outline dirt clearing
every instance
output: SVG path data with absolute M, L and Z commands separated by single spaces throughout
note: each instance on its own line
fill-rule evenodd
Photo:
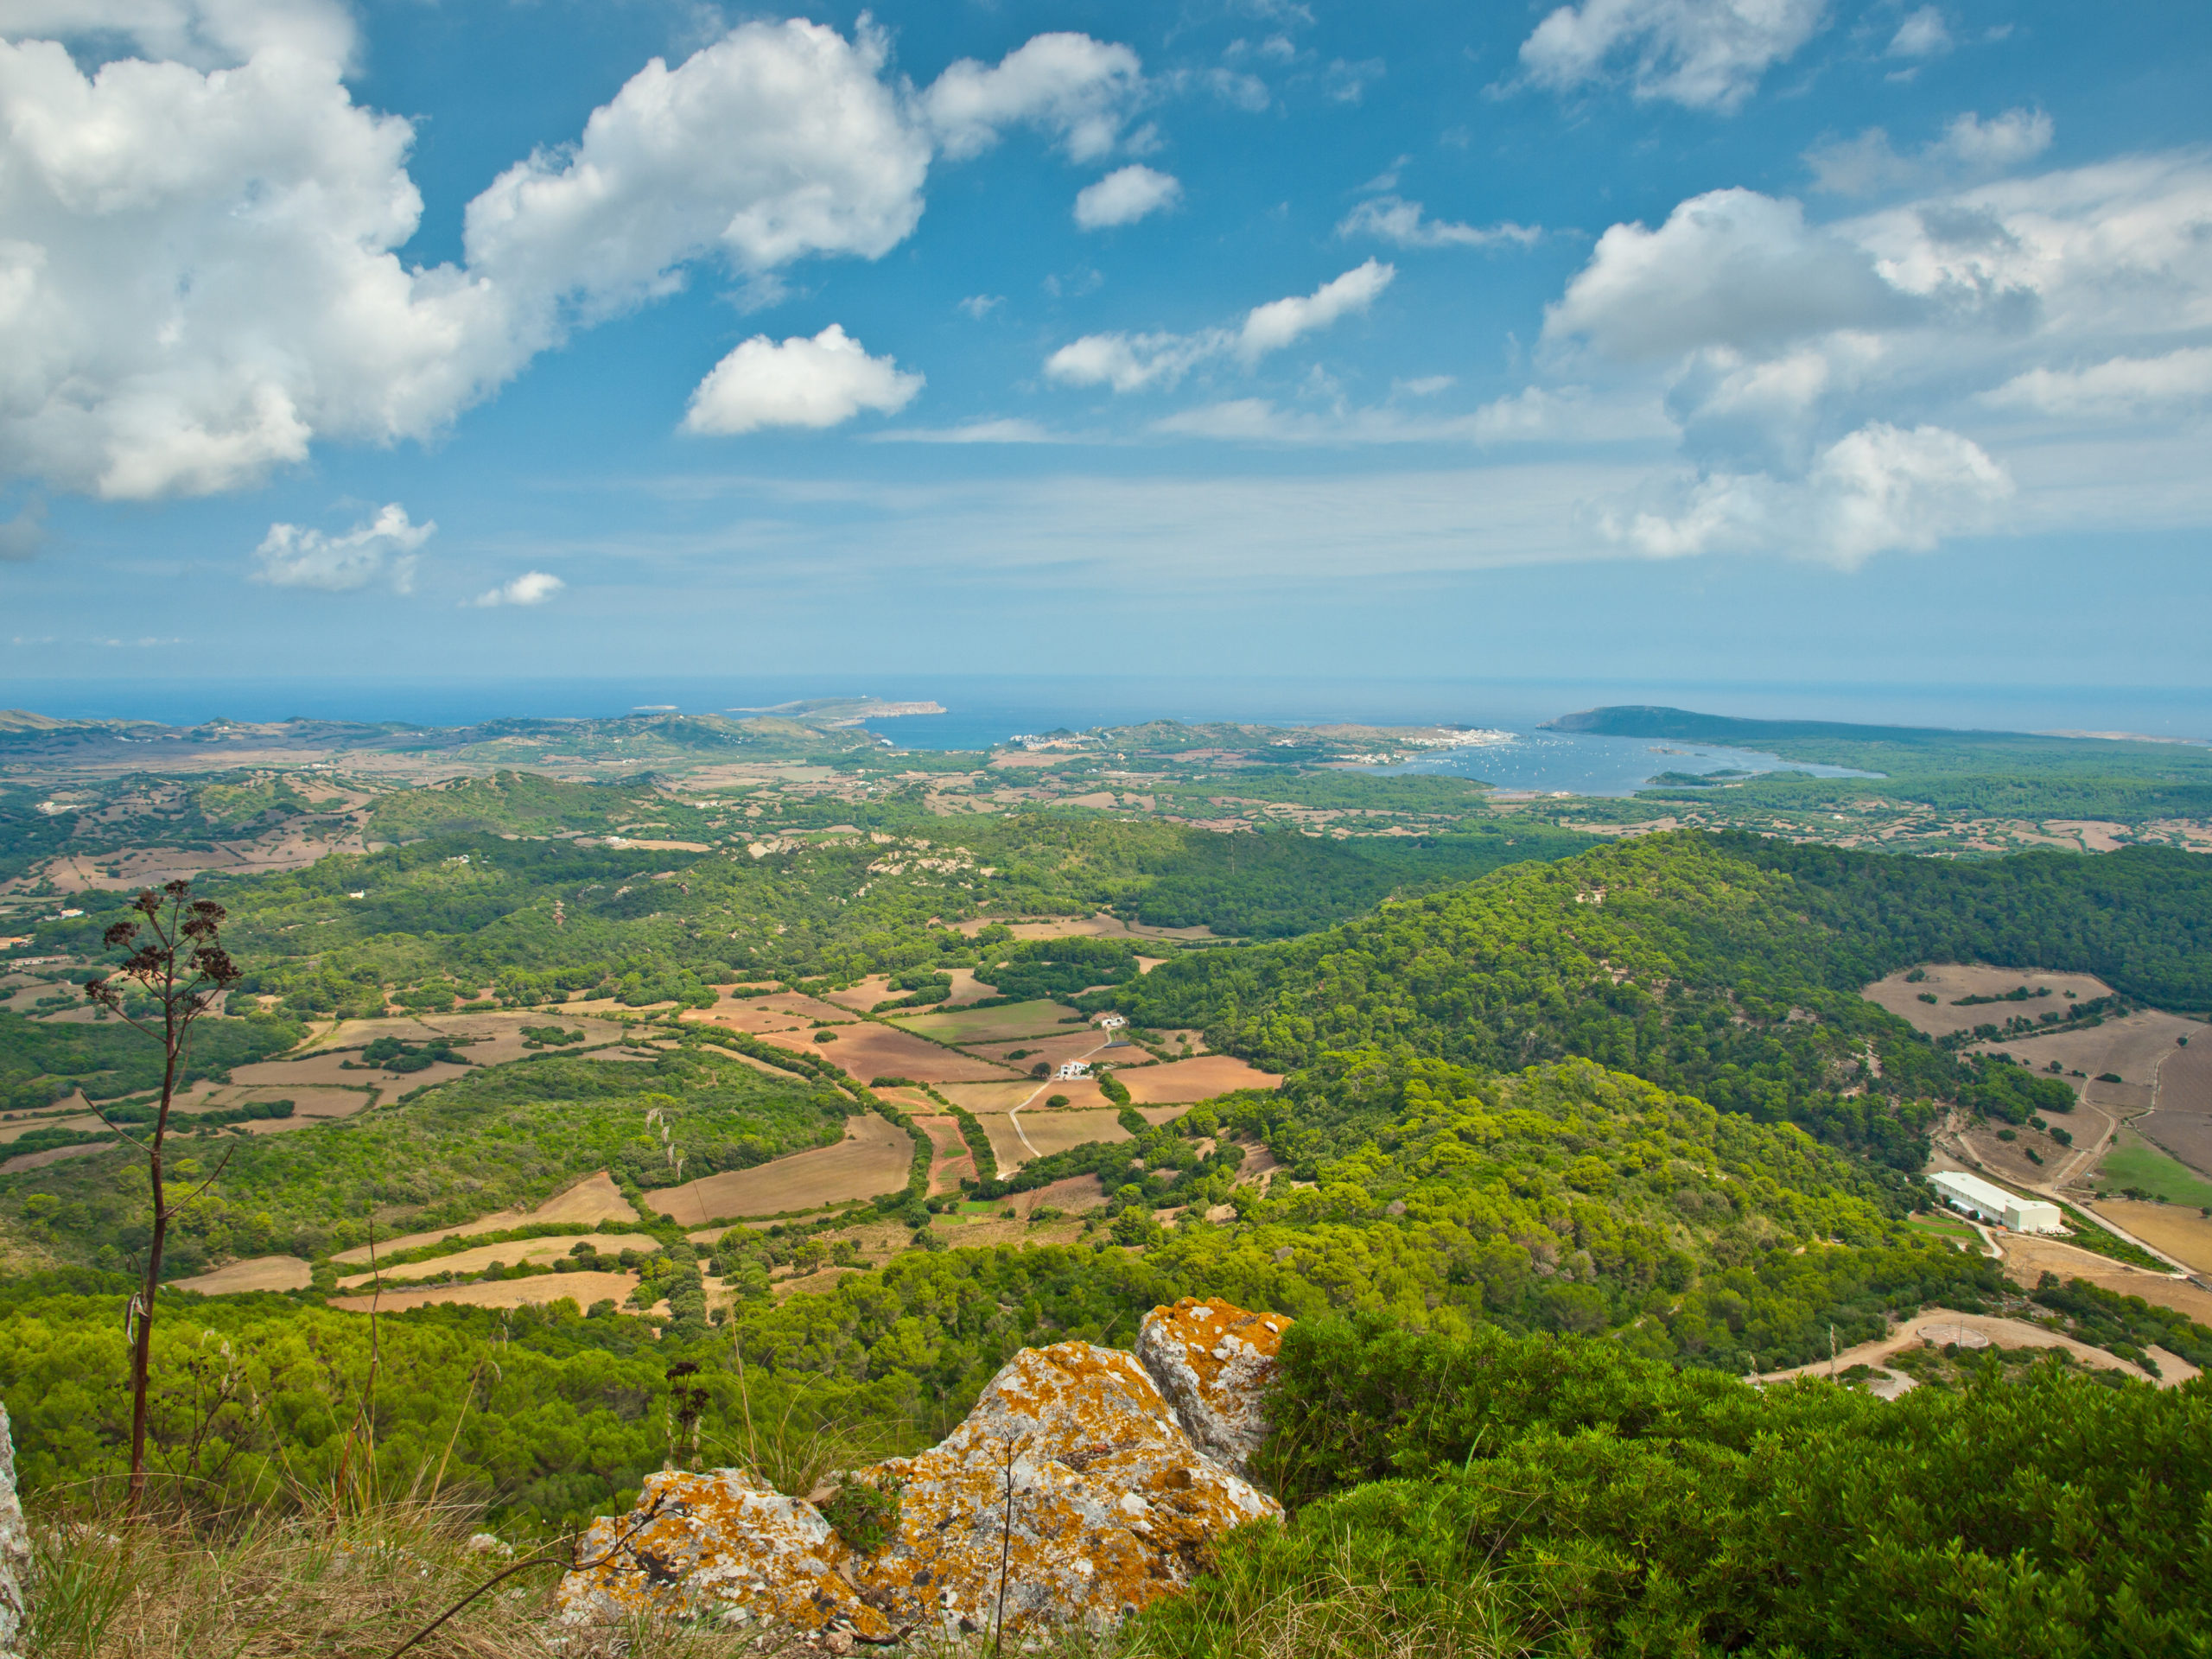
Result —
M 1874 1365 L 1904 1349 L 1929 1342 L 1937 1346 L 1954 1342 L 1963 1347 L 1990 1346 L 2008 1349 L 2062 1349 L 2079 1363 L 2100 1370 L 2116 1370 L 2140 1380 L 2152 1381 L 2140 1369 L 2114 1355 L 2025 1321 L 1931 1307 L 1901 1322 L 1887 1337 L 1835 1354 L 1832 1368 L 1838 1372 L 1857 1363 Z M 2159 1388 L 2172 1388 L 2197 1376 L 2196 1368 L 2160 1349 L 2152 1351 L 2162 1374 L 2155 1382 Z M 1832 1362 L 1823 1361 L 1756 1377 L 1758 1382 L 1774 1382 L 1831 1375 Z
M 2050 1271 L 2063 1280 L 2077 1277 L 2121 1294 L 2139 1296 L 2148 1302 L 2180 1313 L 2201 1324 L 2212 1325 L 2212 1292 L 2189 1281 L 2137 1269 L 2046 1237 L 2006 1233 L 1999 1236 L 2005 1275 L 2025 1288 L 2034 1288 L 2042 1272 Z
M 702 1227 L 724 1217 L 760 1217 L 811 1210 L 848 1199 L 868 1199 L 899 1188 L 906 1178 L 915 1147 L 903 1130 L 873 1114 L 848 1121 L 847 1138 L 836 1146 L 808 1150 L 745 1170 L 723 1173 L 648 1194 L 646 1202 L 685 1226 Z

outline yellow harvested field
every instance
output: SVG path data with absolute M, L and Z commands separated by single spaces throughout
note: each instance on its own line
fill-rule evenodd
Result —
M 2121 1294 L 2139 1296 L 2147 1301 L 2182 1313 L 2201 1324 L 2212 1324 L 2212 1293 L 2190 1281 L 2138 1269 L 2047 1237 L 2006 1233 L 2001 1237 L 2002 1268 L 2007 1277 L 2024 1287 L 2033 1288 L 2042 1272 L 2050 1271 L 2063 1280 L 2079 1277 Z
M 803 1020 L 847 1020 L 852 1018 L 851 1010 L 798 993 L 779 993 L 749 1000 L 752 1007 L 796 1016 Z
M 508 1267 L 548 1263 L 569 1255 L 579 1239 L 569 1235 L 484 1245 L 444 1256 L 382 1269 L 385 1281 L 428 1279 L 448 1272 L 468 1276 L 481 1272 L 496 1261 Z M 603 1235 L 587 1233 L 596 1253 L 613 1255 L 626 1249 L 651 1253 L 659 1249 L 658 1240 L 643 1234 Z M 354 1274 L 338 1281 L 340 1290 L 353 1290 L 374 1282 L 378 1275 L 375 1271 Z
M 1943 1035 L 1987 1022 L 2000 1023 L 2018 1014 L 2032 1018 L 2044 1012 L 2063 1012 L 2069 1002 L 2063 993 L 2071 989 L 2081 1002 L 2111 995 L 2113 988 L 2094 976 L 1955 964 L 1927 964 L 1924 981 L 1908 982 L 1903 970 L 1864 988 L 1860 995 L 1931 1035 Z M 1954 1000 L 1965 995 L 2000 995 L 2024 984 L 2031 993 L 2047 987 L 2051 995 L 2019 1002 L 2001 1002 L 1956 1007 Z M 1923 994 L 1936 996 L 1933 1005 L 1918 1000 Z M 2050 1039 L 2037 1041 L 2038 1052 Z
M 848 1121 L 846 1139 L 836 1146 L 799 1152 L 747 1170 L 726 1172 L 647 1195 L 654 1209 L 688 1227 L 704 1227 L 721 1218 L 766 1216 L 811 1210 L 848 1199 L 868 1199 L 903 1186 L 913 1156 L 913 1144 L 899 1127 L 871 1114 Z
M 2212 1220 L 2184 1205 L 2107 1198 L 2083 1205 L 2142 1241 L 2201 1274 L 2212 1277 Z
M 1025 1220 L 1039 1209 L 1052 1208 L 1074 1215 L 1103 1205 L 1105 1197 L 1098 1177 L 1088 1174 L 1065 1178 L 1039 1188 L 1011 1196 L 1007 1201 Z
M 1067 1096 L 1067 1108 L 1048 1109 L 1111 1109 L 1111 1105 L 1092 1080 L 1063 1082 L 1024 1080 L 1008 1083 L 945 1084 L 938 1090 L 954 1103 L 980 1116 L 999 1116 L 1017 1109 L 1033 1109 L 1039 1112 L 1047 1111 L 1045 1103 L 1054 1095 Z
M 1091 1142 L 1118 1142 L 1132 1138 L 1119 1122 L 1116 1109 L 1105 1108 L 1025 1111 L 1014 1120 L 1003 1116 L 982 1117 L 1002 1173 L 1040 1157 Z
M 1076 1027 L 1063 1023 L 1072 1017 L 1072 1011 L 1050 1000 L 1038 999 L 991 1008 L 904 1016 L 895 1023 L 942 1042 L 959 1044 L 992 1043 L 1042 1035 L 1058 1035 Z
M 431 1305 L 448 1304 L 497 1308 L 547 1305 L 569 1299 L 584 1310 L 598 1300 L 611 1299 L 620 1305 L 640 1282 L 637 1274 L 616 1272 L 582 1272 L 536 1275 L 486 1284 L 410 1288 L 328 1299 L 327 1306 L 345 1311 L 395 1313 Z
M 827 1294 L 835 1290 L 840 1281 L 854 1274 L 867 1270 L 850 1267 L 824 1266 L 804 1276 L 783 1278 L 772 1281 L 770 1288 L 772 1300 L 780 1301 L 797 1294 Z
M 835 1040 L 825 1044 L 813 1040 L 818 1033 L 810 1031 L 769 1033 L 764 1040 L 795 1052 L 830 1060 L 863 1084 L 874 1076 L 899 1076 L 933 1084 L 956 1080 L 979 1080 L 1007 1076 L 1007 1069 L 942 1046 L 891 1027 L 873 1021 L 836 1027 Z
M 394 1253 L 453 1238 L 496 1231 L 533 1224 L 578 1223 L 588 1228 L 605 1220 L 635 1221 L 637 1214 L 604 1170 L 575 1183 L 531 1211 L 503 1210 L 458 1226 L 405 1235 L 378 1242 L 375 1249 L 380 1254 Z M 362 1246 L 335 1254 L 332 1259 L 340 1263 L 366 1262 L 371 1253 L 368 1246 Z
M 10 1123 L 0 1123 L 0 1144 L 5 1144 L 35 1130 L 53 1128 L 97 1132 L 106 1128 L 105 1124 L 94 1115 L 24 1118 Z
M 1209 1055 L 1116 1074 L 1138 1105 L 1197 1102 L 1235 1089 L 1273 1090 L 1282 1082 L 1280 1076 L 1262 1071 L 1241 1059 L 1224 1055 Z
M 683 1020 L 720 1026 L 734 1031 L 757 1035 L 802 1028 L 809 1023 L 799 1016 L 785 1010 L 759 1007 L 760 998 L 741 1001 L 726 1001 L 708 1009 L 687 1010 L 681 1017 Z
M 290 1291 L 308 1288 L 312 1280 L 312 1268 L 307 1261 L 291 1255 L 273 1255 L 241 1260 L 204 1274 L 168 1282 L 168 1288 L 215 1294 L 261 1291 Z

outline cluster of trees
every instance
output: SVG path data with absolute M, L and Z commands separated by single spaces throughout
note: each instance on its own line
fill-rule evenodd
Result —
M 2054 1360 L 2023 1370 L 1986 1355 L 1965 1389 L 1926 1387 L 1892 1402 L 1820 1381 L 1762 1391 L 1649 1361 L 1611 1344 L 1520 1338 L 1485 1328 L 1458 1337 L 1360 1317 L 1301 1322 L 1288 1333 L 1265 1464 L 1297 1513 L 1287 1529 L 1246 1529 L 1223 1541 L 1212 1574 L 1147 1616 L 1150 1650 L 1193 1656 L 1262 1649 L 1295 1618 L 1304 1653 L 1422 1647 L 1603 1655 L 1747 1651 L 1866 1656 L 2188 1652 L 2212 1643 L 2212 1592 L 2199 1530 L 2212 1491 L 2206 1397 L 2072 1373 Z
M 43 1108 L 78 1089 L 96 1102 L 113 1099 L 159 1087 L 162 1066 L 162 1051 L 118 1020 L 44 1022 L 0 1010 L 0 1109 L 20 1111 Z M 225 1079 L 232 1067 L 261 1060 L 295 1046 L 305 1034 L 303 1027 L 283 1018 L 258 1015 L 235 1020 L 208 1020 L 200 1027 L 178 1084 L 181 1088 L 204 1078 Z

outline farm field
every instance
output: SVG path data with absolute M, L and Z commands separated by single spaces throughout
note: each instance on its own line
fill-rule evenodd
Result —
M 931 1196 L 957 1190 L 963 1179 L 974 1179 L 977 1173 L 972 1154 L 963 1137 L 958 1122 L 949 1116 L 927 1116 L 917 1115 L 913 1121 L 930 1135 L 936 1149 L 929 1190 Z
M 1137 1065 L 1151 1058 L 1143 1049 L 1129 1044 L 1108 1052 L 1106 1037 L 1095 1028 L 1069 1027 L 1065 1035 L 1052 1035 L 988 1045 L 963 1045 L 965 1050 L 1023 1073 L 1040 1062 L 1055 1068 L 1064 1061 L 1088 1057 Z M 1022 1051 L 1022 1058 L 1014 1058 L 1012 1051 Z
M 829 1059 L 863 1083 L 874 1076 L 900 1076 L 931 1084 L 986 1080 L 1013 1075 L 1006 1068 L 931 1043 L 900 1030 L 871 1021 L 835 1027 L 835 1041 L 817 1044 L 818 1032 L 804 1031 L 768 1033 L 763 1039 L 794 1052 Z
M 1059 1003 L 1039 998 L 1029 1001 L 970 1011 L 918 1014 L 896 1018 L 894 1024 L 943 1042 L 962 1045 L 1010 1041 L 1022 1038 L 1061 1035 L 1072 1027 L 1089 1023 Z
M 296 1256 L 270 1255 L 232 1262 L 209 1273 L 171 1281 L 175 1288 L 213 1295 L 260 1291 L 293 1291 L 308 1288 L 313 1275 L 310 1263 Z
M 747 1169 L 726 1172 L 646 1194 L 646 1202 L 682 1225 L 701 1227 L 723 1217 L 758 1217 L 812 1210 L 846 1200 L 868 1199 L 899 1188 L 905 1180 L 915 1148 L 902 1129 L 872 1114 L 849 1120 L 845 1140 L 834 1146 L 800 1152 Z
M 419 1232 L 378 1241 L 376 1249 L 379 1254 L 390 1254 L 447 1240 L 531 1224 L 575 1224 L 586 1231 L 605 1220 L 634 1221 L 637 1214 L 606 1171 L 601 1171 L 575 1184 L 531 1210 L 508 1209 L 488 1214 L 462 1225 Z M 340 1263 L 366 1262 L 371 1253 L 368 1246 L 336 1252 L 331 1259 Z
M 432 1259 L 352 1274 L 338 1281 L 340 1290 L 353 1290 L 375 1282 L 380 1275 L 385 1280 L 422 1280 L 448 1273 L 457 1275 L 474 1275 L 497 1262 L 507 1267 L 547 1263 L 569 1255 L 576 1240 L 572 1236 L 550 1236 L 490 1244 Z M 613 1255 L 626 1249 L 652 1254 L 660 1248 L 658 1241 L 644 1234 L 606 1235 L 588 1233 L 596 1252 Z
M 2139 1368 L 2113 1354 L 2024 1320 L 1932 1307 L 1899 1323 L 1886 1337 L 1838 1352 L 1834 1359 L 1760 1375 L 1755 1380 L 1767 1384 L 1802 1377 L 1822 1377 L 1855 1364 L 1876 1365 L 1902 1351 L 1922 1344 L 1974 1346 L 1976 1337 L 1986 1345 L 2005 1349 L 2062 1350 L 2078 1363 L 2147 1380 Z M 2156 1381 L 2159 1388 L 2173 1388 L 2196 1376 L 2197 1369 L 2162 1349 L 2152 1351 L 2162 1374 Z
M 1018 1081 L 944 1084 L 938 1090 L 949 1101 L 983 1118 L 1023 1108 L 1033 1099 L 1036 1112 L 1046 1111 L 1046 1102 L 1054 1095 L 1066 1096 L 1069 1104 L 1065 1109 L 1094 1108 L 1110 1110 L 1111 1105 L 1093 1080 L 1060 1082 L 1023 1078 Z
M 598 1300 L 612 1299 L 620 1306 L 639 1287 L 637 1274 L 605 1270 L 541 1275 L 474 1285 L 416 1287 L 333 1297 L 326 1303 L 331 1308 L 353 1312 L 389 1313 L 441 1304 L 498 1308 L 544 1306 L 568 1299 L 584 1310 Z
M 2212 1029 L 2201 1026 L 2187 1047 L 2176 1044 L 2160 1062 L 2154 1110 L 2137 1122 L 2138 1130 L 2202 1174 L 2212 1178 Z
M 2069 989 L 2082 1002 L 2113 994 L 2112 988 L 2093 976 L 1961 964 L 1925 964 L 1916 970 L 1903 970 L 1863 988 L 1859 994 L 1932 1036 L 1942 1036 L 2021 1014 L 2030 1015 L 2065 1008 Z M 2033 993 L 2046 988 L 2051 995 L 2022 1002 L 1999 1002 L 1955 1007 L 1955 999 L 1967 995 L 1999 996 L 2023 985 Z M 1907 982 L 1904 971 L 1922 971 L 1926 976 L 1923 982 Z M 1924 994 L 1938 998 L 1933 1005 L 1919 1000 Z
M 1249 1089 L 1273 1090 L 1281 1083 L 1281 1077 L 1260 1071 L 1242 1059 L 1224 1055 L 1210 1055 L 1118 1072 L 1116 1076 L 1139 1106 L 1195 1103 L 1233 1090 Z
M 2161 1204 L 2108 1198 L 2085 1206 L 2201 1274 L 2212 1276 L 2212 1222 L 2198 1210 L 2177 1204 Z
M 782 1009 L 759 1007 L 759 999 L 724 1001 L 710 1008 L 686 1010 L 682 1017 L 686 1021 L 709 1024 L 753 1035 L 805 1028 L 810 1023 L 800 1016 Z M 837 1010 L 837 1018 L 849 1019 L 849 1011 Z
M 2149 1192 L 2169 1204 L 2199 1208 L 2212 1205 L 2212 1182 L 2198 1175 L 2157 1146 L 2147 1141 L 2133 1128 L 2123 1128 L 2106 1155 L 2095 1178 L 2095 1185 L 2107 1190 L 2133 1187 Z
M 2031 1235 L 2006 1234 L 2001 1238 L 2002 1268 L 2007 1278 L 2026 1289 L 2035 1287 L 2042 1272 L 2051 1272 L 2063 1280 L 2078 1277 L 2122 1295 L 2139 1296 L 2146 1301 L 2179 1313 L 2201 1324 L 2212 1324 L 2212 1292 L 2189 1281 L 2152 1273 L 2096 1255 L 2055 1240 Z

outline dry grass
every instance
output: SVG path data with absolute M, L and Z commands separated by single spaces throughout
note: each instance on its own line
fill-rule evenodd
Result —
M 361 1513 L 321 1511 L 128 1522 L 111 1514 L 35 1516 L 28 1659 L 281 1659 L 311 1654 L 338 1659 L 381 1659 L 498 1573 L 531 1557 L 532 1548 L 472 1548 L 476 1515 L 461 1507 L 401 1503 Z M 558 1654 L 565 1659 L 703 1659 L 786 1649 L 755 1647 L 755 1639 L 652 1624 L 568 1631 L 553 1622 L 553 1591 L 570 1556 L 559 1542 L 545 1563 L 524 1568 L 480 1598 L 409 1651 L 423 1659 L 530 1659 Z

